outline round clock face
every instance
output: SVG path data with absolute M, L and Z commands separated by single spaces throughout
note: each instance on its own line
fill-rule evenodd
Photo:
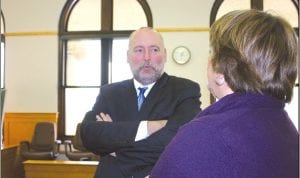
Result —
M 172 56 L 175 62 L 179 64 L 184 64 L 188 62 L 190 60 L 191 54 L 188 48 L 183 46 L 179 46 L 175 48 L 172 53 Z

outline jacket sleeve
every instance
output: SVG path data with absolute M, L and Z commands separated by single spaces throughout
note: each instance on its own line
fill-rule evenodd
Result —
M 93 152 L 102 156 L 109 153 L 114 152 L 121 148 L 130 146 L 134 142 L 133 138 L 135 137 L 136 132 L 139 122 L 137 121 L 111 122 L 107 122 L 89 121 L 89 117 L 90 118 L 96 117 L 92 110 L 86 114 L 86 115 L 81 125 L 81 135 L 82 141 L 85 147 L 89 150 Z
M 123 118 L 113 119 L 117 117 L 114 115 L 116 112 L 120 112 L 120 107 L 114 105 L 113 108 L 116 108 L 115 111 L 111 111 L 112 106 L 113 102 L 109 90 L 112 88 L 104 88 L 100 93 L 92 110 L 86 113 L 81 125 L 81 136 L 84 146 L 89 150 L 93 152 L 102 156 L 112 152 L 115 152 L 120 149 L 124 147 L 129 147 L 133 144 L 136 133 L 139 123 L 139 121 L 126 118 L 129 115 L 122 115 Z M 112 116 L 113 122 L 102 122 L 96 121 L 96 117 L 100 112 L 107 113 Z
M 200 110 L 200 103 L 199 99 L 200 95 L 199 94 L 200 90 L 198 86 L 196 85 L 190 85 L 190 86 L 186 88 L 179 94 L 177 99 L 175 103 L 172 103 L 170 107 L 175 109 L 171 112 L 173 113 L 168 116 L 167 117 L 168 123 L 167 121 L 166 127 L 163 128 L 157 132 L 151 135 L 146 139 L 144 140 L 145 144 L 158 145 L 166 146 L 173 137 L 176 134 L 179 127 L 193 119 L 195 116 Z

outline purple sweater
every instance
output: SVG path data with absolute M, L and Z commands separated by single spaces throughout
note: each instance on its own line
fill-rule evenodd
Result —
M 181 127 L 176 135 L 162 154 L 152 171 L 150 178 L 299 178 L 299 135 L 297 131 L 284 109 L 284 103 L 268 95 L 255 94 L 251 93 L 235 93 L 224 97 L 217 102 L 201 112 L 190 122 Z

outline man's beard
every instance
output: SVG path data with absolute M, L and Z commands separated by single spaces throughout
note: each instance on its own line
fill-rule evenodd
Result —
M 134 78 L 142 84 L 145 85 L 147 85 L 155 82 L 161 77 L 162 73 L 163 66 L 156 66 L 156 67 L 152 65 L 148 64 L 144 64 L 144 65 L 139 67 L 135 70 L 132 71 L 133 73 Z M 146 67 L 147 67 L 147 69 L 143 69 Z M 148 71 L 143 71 L 146 70 Z

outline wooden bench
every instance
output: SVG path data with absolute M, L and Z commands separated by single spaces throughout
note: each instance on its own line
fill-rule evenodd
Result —
M 25 174 L 26 178 L 93 178 L 98 164 L 98 161 L 73 161 L 51 160 L 28 160 L 23 162 L 25 171 Z

